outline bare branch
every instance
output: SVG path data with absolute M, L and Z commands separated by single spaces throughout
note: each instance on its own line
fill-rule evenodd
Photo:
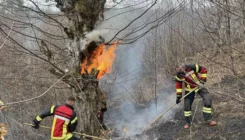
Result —
M 11 29 L 9 31 L 8 36 L 7 34 L 6 38 L 3 43 L 0 47 L 0 49 L 3 47 L 9 37 L 12 30 L 14 26 L 15 22 L 13 22 Z

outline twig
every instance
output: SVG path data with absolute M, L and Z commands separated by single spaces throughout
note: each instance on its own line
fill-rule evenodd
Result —
M 66 74 L 59 79 L 51 86 L 43 93 L 40 95 L 39 96 L 28 99 L 15 102 L 6 103 L 6 104 L 0 106 L 8 106 L 12 105 L 26 102 L 37 99 L 43 96 L 50 90 L 60 81 L 66 76 L 68 75 Z
M 192 125 L 197 111 L 200 100 L 198 100 L 195 110 L 195 112 L 194 112 L 192 120 L 190 126 Z M 193 127 L 190 127 L 190 139 L 192 139 L 192 133 L 191 128 Z
M 88 135 L 83 133 L 75 132 L 71 132 L 74 134 L 81 135 L 87 137 L 94 138 L 95 139 L 106 140 L 106 139 L 94 136 Z M 42 128 L 47 129 L 51 129 L 51 127 L 45 126 L 39 126 Z M 23 125 L 31 126 L 35 126 L 33 124 L 25 123 L 23 123 Z
M 159 119 L 165 114 L 172 108 L 177 104 L 175 103 L 172 105 L 161 114 L 149 124 L 145 127 L 143 129 L 141 132 L 142 134 L 146 129 L 147 128 L 157 121 Z M 190 91 L 181 98 L 180 100 L 182 100 L 187 96 L 200 87 L 196 87 Z
M 202 88 L 206 88 L 207 90 L 213 92 L 211 93 L 216 93 L 224 96 L 228 96 L 235 100 L 242 102 L 245 102 L 245 99 L 243 98 L 239 99 L 235 97 L 234 97 L 231 95 L 221 93 L 216 91 L 212 89 L 207 86 L 204 86 L 203 84 Z M 184 82 L 191 85 L 195 85 L 190 83 L 189 83 L 185 81 Z M 242 80 L 241 82 L 243 82 Z M 193 80 L 193 82 L 194 82 L 194 81 Z
M 9 31 L 8 36 L 7 34 L 6 38 L 3 43 L 0 47 L 0 49 L 3 47 L 7 40 L 10 35 L 11 32 L 15 23 L 14 21 L 13 24 L 10 30 Z
M 121 85 L 130 96 L 134 99 L 135 103 L 139 104 L 138 105 L 146 107 L 146 105 L 139 103 L 137 100 L 129 91 L 125 86 Z
M 106 43 L 107 44 L 108 42 L 108 44 L 115 39 L 118 34 L 119 34 L 127 28 L 133 23 L 141 17 L 146 13 L 156 4 L 158 0 L 155 0 L 153 4 L 141 14 L 136 18 L 133 20 L 122 29 L 116 33 L 113 37 L 114 38 L 109 39 L 111 40 Z
M 212 92 L 215 93 L 225 96 L 227 96 L 235 100 L 245 103 L 245 102 L 244 98 L 239 99 L 235 97 L 234 97 L 231 95 L 225 94 L 218 92 L 215 91 L 211 89 Z M 207 89 L 210 90 L 210 88 Z

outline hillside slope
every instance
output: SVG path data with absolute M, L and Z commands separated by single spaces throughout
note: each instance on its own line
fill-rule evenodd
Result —
M 245 135 L 244 130 L 245 132 L 245 101 L 240 101 L 237 99 L 228 96 L 213 94 L 213 104 L 214 114 L 213 119 L 218 122 L 218 126 L 211 127 L 205 124 L 202 117 L 202 113 L 201 109 L 202 103 L 201 98 L 197 95 L 196 100 L 193 105 L 193 111 L 195 115 L 191 129 L 187 130 L 186 131 L 183 127 L 185 123 L 183 116 L 183 111 L 179 109 L 176 113 L 175 116 L 172 120 L 165 122 L 167 123 L 162 123 L 155 127 L 145 133 L 147 137 L 143 135 L 141 137 L 149 140 L 176 140 L 174 139 L 183 140 L 192 139 L 199 140 L 210 139 L 214 140 L 225 139 L 240 140 L 244 139 Z M 230 87 L 237 86 L 237 80 L 231 79 L 227 80 L 223 79 L 222 84 Z M 241 84 L 239 85 L 241 94 L 244 94 L 245 85 Z M 214 88 L 217 86 L 215 85 L 212 87 Z M 242 79 L 245 80 L 245 77 Z
M 206 139 L 213 140 L 224 140 L 229 139 L 236 140 L 240 140 L 244 139 L 245 135 L 244 131 L 245 131 L 245 89 L 245 62 L 244 64 L 245 58 L 243 52 L 234 51 L 233 56 L 234 60 L 234 64 L 237 75 L 234 75 L 231 70 L 232 67 L 229 63 L 229 57 L 225 54 L 221 53 L 217 55 L 211 60 L 206 59 L 200 63 L 200 56 L 190 59 L 189 63 L 194 63 L 196 62 L 208 68 L 209 70 L 209 75 L 208 82 L 206 86 L 213 97 L 213 118 L 218 124 L 217 126 L 211 127 L 205 124 L 202 115 L 202 101 L 199 95 L 197 95 L 192 108 L 194 119 L 192 124 L 191 129 L 186 130 L 182 127 L 186 124 L 185 123 L 183 115 L 183 110 L 179 109 L 176 113 L 174 118 L 164 123 L 164 122 L 161 123 L 149 130 L 143 135 L 140 135 L 139 139 L 156 140 L 187 140 L 191 139 L 196 140 L 202 140 Z M 238 50 L 243 50 L 242 45 L 236 46 Z M 210 51 L 207 50 L 205 55 L 209 55 Z M 228 66 L 230 68 L 225 68 L 224 66 Z M 179 106 L 183 106 L 182 102 Z

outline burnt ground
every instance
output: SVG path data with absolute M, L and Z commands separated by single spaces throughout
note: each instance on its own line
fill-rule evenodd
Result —
M 219 124 L 216 126 L 209 126 L 205 124 L 202 115 L 202 102 L 200 97 L 197 95 L 193 105 L 193 114 L 195 113 L 194 119 L 191 128 L 187 130 L 182 127 L 185 125 L 183 113 L 182 109 L 177 110 L 175 115 L 172 119 L 165 122 L 160 123 L 152 128 L 148 130 L 143 134 L 138 135 L 130 138 L 116 138 L 114 139 L 130 140 L 134 139 L 141 140 L 187 140 L 191 139 L 196 140 L 245 140 L 245 101 L 244 97 L 245 93 L 245 86 L 244 82 L 245 80 L 245 76 L 239 79 L 231 77 L 225 77 L 221 82 L 210 87 L 209 90 L 213 96 L 213 111 L 214 109 L 213 119 Z

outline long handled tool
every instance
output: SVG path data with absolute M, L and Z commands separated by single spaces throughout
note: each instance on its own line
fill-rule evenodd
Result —
M 102 140 L 108 140 L 106 139 L 94 136 L 89 135 L 82 133 L 77 132 L 73 132 L 71 133 L 79 135 L 92 138 Z M 46 126 L 42 126 L 40 125 L 41 128 L 47 129 L 51 129 L 51 127 Z M 33 124 L 25 123 L 22 124 L 29 126 L 35 126 Z
M 177 104 L 175 103 L 172 105 L 162 113 L 148 125 L 146 127 L 145 126 L 141 132 L 142 134 L 146 129 L 147 128 L 150 126 L 159 119 L 165 114 L 172 108 Z M 193 89 L 183 96 L 180 100 L 182 100 L 187 96 L 200 87 L 197 87 Z

